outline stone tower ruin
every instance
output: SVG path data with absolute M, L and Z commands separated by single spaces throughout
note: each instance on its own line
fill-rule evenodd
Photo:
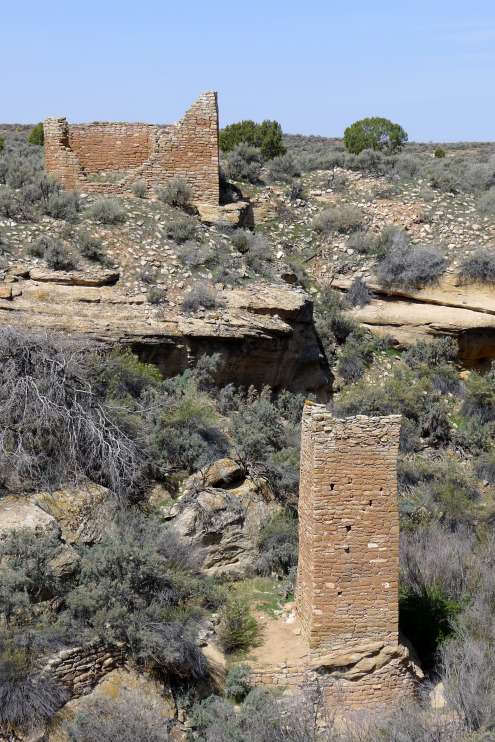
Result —
M 217 93 L 209 91 L 199 97 L 178 123 L 164 126 L 139 123 L 111 123 L 69 124 L 65 118 L 49 118 L 44 121 L 45 167 L 64 187 L 98 193 L 121 194 L 128 192 L 136 181 L 143 181 L 150 190 L 165 183 L 175 176 L 183 177 L 192 189 L 194 203 L 218 205 L 220 201 Z
M 250 664 L 254 681 L 264 685 L 292 689 L 311 687 L 321 694 L 324 706 L 332 712 L 389 706 L 414 695 L 423 673 L 411 658 L 409 647 L 399 642 L 398 624 L 399 527 L 396 472 L 401 416 L 370 417 L 360 415 L 338 419 L 323 405 L 307 402 L 303 409 L 299 501 L 299 555 L 295 609 L 291 605 L 286 616 L 267 622 L 265 644 L 256 650 Z
M 324 406 L 306 403 L 302 420 L 301 477 L 299 501 L 299 561 L 296 598 L 296 610 L 303 634 L 312 653 L 327 652 L 375 641 L 388 645 L 398 645 L 398 629 L 399 520 L 398 516 L 396 467 L 400 430 L 400 416 L 335 418 Z

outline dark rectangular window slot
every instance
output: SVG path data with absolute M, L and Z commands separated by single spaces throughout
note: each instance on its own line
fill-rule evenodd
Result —
M 330 485 L 330 490 L 333 491 L 335 486 L 334 482 L 333 484 L 332 482 Z
M 345 546 L 344 549 L 345 552 L 348 553 L 350 552 L 350 548 L 349 546 Z
M 372 500 L 369 500 L 369 506 L 372 506 L 373 502 Z
M 346 529 L 348 533 L 351 530 L 352 526 L 350 525 L 346 525 Z
M 342 593 L 342 590 L 337 590 L 337 594 L 339 597 Z

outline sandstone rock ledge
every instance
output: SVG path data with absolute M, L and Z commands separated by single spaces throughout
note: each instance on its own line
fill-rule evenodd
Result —
M 0 298 L 0 323 L 47 331 L 59 331 L 81 336 L 106 345 L 122 345 L 132 348 L 143 360 L 155 363 L 166 377 L 175 375 L 191 365 L 200 355 L 218 353 L 221 359 L 217 379 L 220 384 L 233 383 L 260 387 L 267 384 L 273 387 L 314 393 L 324 400 L 330 393 L 331 376 L 314 328 L 311 301 L 303 291 L 289 287 L 276 285 L 258 285 L 219 292 L 219 308 L 190 315 L 183 314 L 179 307 L 164 304 L 157 307 L 149 304 L 143 296 L 127 296 L 119 291 L 119 286 L 84 286 L 81 279 L 78 285 L 62 285 L 47 281 L 45 276 L 43 282 L 20 278 L 18 273 L 13 282 L 4 284 L 8 298 Z
M 438 285 L 416 290 L 383 287 L 376 283 L 368 282 L 368 286 L 375 297 L 368 305 L 351 310 L 351 315 L 374 332 L 392 337 L 399 346 L 406 347 L 420 340 L 449 335 L 458 341 L 459 360 L 467 366 L 474 366 L 495 358 L 495 287 L 472 284 L 461 284 L 455 274 L 446 274 Z M 350 287 L 351 281 L 347 279 L 336 279 L 332 284 L 334 288 L 345 291 Z

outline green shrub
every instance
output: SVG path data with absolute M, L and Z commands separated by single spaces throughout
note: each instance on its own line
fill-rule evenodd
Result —
M 408 248 L 398 247 L 392 248 L 376 265 L 375 270 L 379 283 L 386 287 L 400 287 L 406 289 L 418 289 L 427 285 L 436 284 L 447 268 L 447 260 L 436 248 L 428 246 L 412 246 Z
M 192 193 L 192 189 L 184 178 L 178 176 L 173 178 L 164 185 L 157 188 L 156 191 L 157 198 L 168 205 L 175 207 L 186 208 L 190 203 L 193 195 Z
M 366 149 L 395 151 L 401 148 L 407 141 L 407 135 L 400 125 L 392 123 L 390 120 L 378 117 L 362 119 L 347 127 L 344 133 L 344 143 L 347 150 L 351 153 L 356 155 Z
M 434 665 L 435 655 L 442 642 L 452 633 L 452 621 L 459 612 L 461 607 L 459 602 L 450 598 L 438 587 L 425 587 L 420 593 L 402 589 L 399 594 L 399 621 L 401 629 L 414 646 L 425 669 L 431 669 Z
M 250 681 L 251 669 L 248 665 L 242 664 L 236 664 L 228 671 L 225 682 L 224 693 L 226 697 L 238 703 L 242 702 L 247 695 L 253 689 Z
M 97 222 L 106 225 L 112 225 L 124 223 L 126 219 L 126 213 L 124 209 L 117 199 L 111 198 L 98 198 L 91 206 L 88 211 L 90 218 Z
M 244 143 L 259 149 L 264 160 L 268 160 L 284 154 L 286 150 L 283 144 L 281 127 L 278 122 L 266 120 L 259 124 L 251 120 L 245 120 L 240 122 L 229 125 L 220 131 L 219 140 L 220 147 L 223 152 L 229 152 L 235 149 L 239 144 Z
M 42 146 L 44 143 L 44 129 L 42 123 L 38 123 L 38 124 L 34 126 L 30 133 L 28 137 L 28 143 L 34 145 L 38 145 Z
M 246 143 L 240 143 L 228 154 L 225 165 L 226 176 L 232 180 L 251 183 L 255 184 L 259 182 L 262 168 L 262 161 L 261 150 Z
M 147 298 L 149 303 L 155 305 L 160 305 L 166 301 L 166 291 L 156 286 L 152 286 L 147 293 Z
M 323 234 L 329 234 L 335 231 L 341 233 L 348 233 L 356 230 L 361 226 L 363 219 L 361 211 L 357 207 L 344 205 L 340 207 L 329 207 L 315 216 L 312 223 L 314 229 Z
M 66 596 L 67 610 L 60 616 L 58 629 L 79 636 L 97 636 L 110 642 L 121 641 L 125 642 L 133 659 L 140 665 L 179 677 L 201 678 L 205 672 L 205 661 L 195 641 L 202 607 L 208 604 L 216 606 L 216 594 L 210 581 L 197 573 L 194 556 L 190 548 L 181 546 L 171 530 L 151 518 L 123 512 L 109 526 L 101 541 L 92 547 L 82 550 L 78 584 Z
M 456 359 L 458 351 L 457 341 L 452 338 L 446 337 L 444 338 L 434 339 L 429 342 L 423 341 L 419 341 L 405 352 L 402 357 L 405 363 L 412 369 L 420 369 L 424 366 L 423 371 L 431 370 L 446 363 L 450 363 Z
M 446 157 L 446 153 L 445 149 L 441 147 L 437 147 L 434 151 L 434 157 L 437 158 L 444 158 Z
M 482 374 L 475 372 L 471 373 L 465 383 L 465 393 L 462 411 L 463 415 L 467 417 L 478 417 L 483 424 L 489 422 L 495 421 L 495 368 L 492 364 L 490 371 L 486 374 Z
M 4 150 L 5 146 L 5 138 L 2 136 L 0 136 L 0 153 Z
M 495 253 L 491 252 L 489 248 L 481 247 L 476 250 L 470 255 L 464 258 L 459 269 L 459 275 L 462 281 L 467 283 L 472 282 L 491 284 L 495 284 Z
M 251 614 L 248 605 L 243 601 L 236 599 L 232 599 L 225 604 L 220 614 L 220 619 L 218 627 L 218 635 L 223 648 L 226 652 L 231 653 L 239 651 L 245 651 L 255 646 L 259 639 L 260 632 L 257 622 Z

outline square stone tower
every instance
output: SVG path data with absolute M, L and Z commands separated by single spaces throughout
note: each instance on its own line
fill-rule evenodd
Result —
M 399 521 L 398 517 L 396 464 L 398 452 L 401 418 L 397 415 L 382 417 L 358 416 L 340 419 L 335 417 L 322 405 L 305 403 L 302 422 L 301 474 L 299 502 L 299 562 L 296 595 L 296 610 L 303 635 L 316 655 L 359 646 L 366 642 L 380 642 L 386 645 L 398 645 L 398 629 Z

